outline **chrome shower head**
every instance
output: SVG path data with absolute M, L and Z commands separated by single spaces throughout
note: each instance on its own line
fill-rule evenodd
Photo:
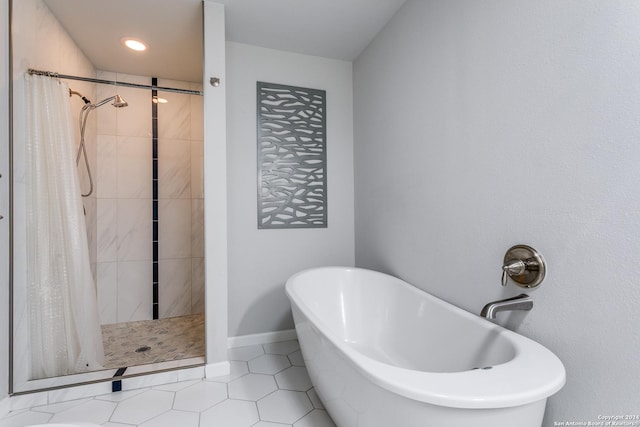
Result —
M 124 100 L 120 95 L 116 94 L 115 96 L 114 103 L 113 101 L 112 105 L 117 108 L 127 107 L 128 105 L 127 101 Z
M 112 105 L 117 108 L 120 108 L 128 106 L 128 104 L 121 96 L 116 94 L 116 95 L 110 97 L 98 102 L 94 104 L 93 108 L 97 108 L 111 101 L 113 101 Z

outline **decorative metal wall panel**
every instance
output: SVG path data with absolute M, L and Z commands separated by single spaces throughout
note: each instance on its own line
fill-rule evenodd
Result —
M 258 229 L 291 228 L 327 228 L 326 144 L 326 92 L 322 90 L 303 88 L 262 82 L 257 82 L 258 196 Z

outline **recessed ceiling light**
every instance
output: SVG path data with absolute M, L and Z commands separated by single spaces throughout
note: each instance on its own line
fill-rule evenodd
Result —
M 168 103 L 168 100 L 164 98 L 155 96 L 153 98 L 153 102 L 161 104 Z
M 127 47 L 133 50 L 138 51 L 143 51 L 147 49 L 147 45 L 143 42 L 137 39 L 135 39 L 130 37 L 126 37 L 122 39 L 122 43 Z

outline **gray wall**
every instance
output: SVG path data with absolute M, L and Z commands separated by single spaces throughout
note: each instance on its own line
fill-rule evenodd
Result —
M 520 293 L 519 287 L 500 287 L 500 266 L 505 250 L 513 244 L 528 243 L 541 251 L 549 265 L 548 278 L 533 294 L 533 312 L 500 315 L 500 321 L 545 345 L 560 357 L 567 368 L 567 385 L 549 401 L 544 426 L 552 426 L 554 421 L 590 421 L 601 415 L 637 413 L 640 362 L 640 136 L 640 6 L 636 0 L 568 0 L 558 1 L 491 0 L 485 1 L 409 0 L 354 64 L 356 239 L 356 264 L 398 275 L 416 286 L 477 314 L 486 302 Z
M 226 59 L 227 63 L 228 200 L 229 276 L 229 337 L 282 330 L 293 328 L 289 303 L 284 292 L 284 284 L 289 276 L 303 269 L 328 265 L 354 265 L 354 258 L 352 64 L 348 62 L 292 53 L 228 42 Z M 327 167 L 328 229 L 257 230 L 256 81 L 261 81 L 326 90 L 327 108 Z
M 0 220 L 0 343 L 8 343 L 9 323 L 9 214 L 9 155 L 8 140 L 9 100 L 8 33 L 8 25 L 9 21 L 7 0 L 0 0 L 0 7 L 0 133 L 0 175 L 0 215 L 4 216 L 4 220 Z M 0 401 L 8 394 L 8 384 L 9 354 L 8 345 L 2 344 L 0 352 Z M 3 406 L 0 402 L 0 417 L 3 415 Z

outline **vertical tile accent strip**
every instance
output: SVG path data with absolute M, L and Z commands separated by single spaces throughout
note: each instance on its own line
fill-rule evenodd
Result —
M 158 259 L 159 255 L 158 246 L 159 245 L 158 208 L 158 111 L 156 99 L 157 99 L 157 90 L 153 89 L 151 102 L 152 110 L 152 179 L 153 231 L 153 293 L 152 295 L 153 319 L 159 319 L 159 270 Z M 155 77 L 152 77 L 152 86 L 157 86 L 159 80 Z
M 114 380 L 116 381 L 112 381 L 112 392 L 117 392 L 122 391 L 122 380 Z M 117 370 L 113 377 L 121 377 L 125 372 L 127 368 L 128 367 L 122 367 Z

